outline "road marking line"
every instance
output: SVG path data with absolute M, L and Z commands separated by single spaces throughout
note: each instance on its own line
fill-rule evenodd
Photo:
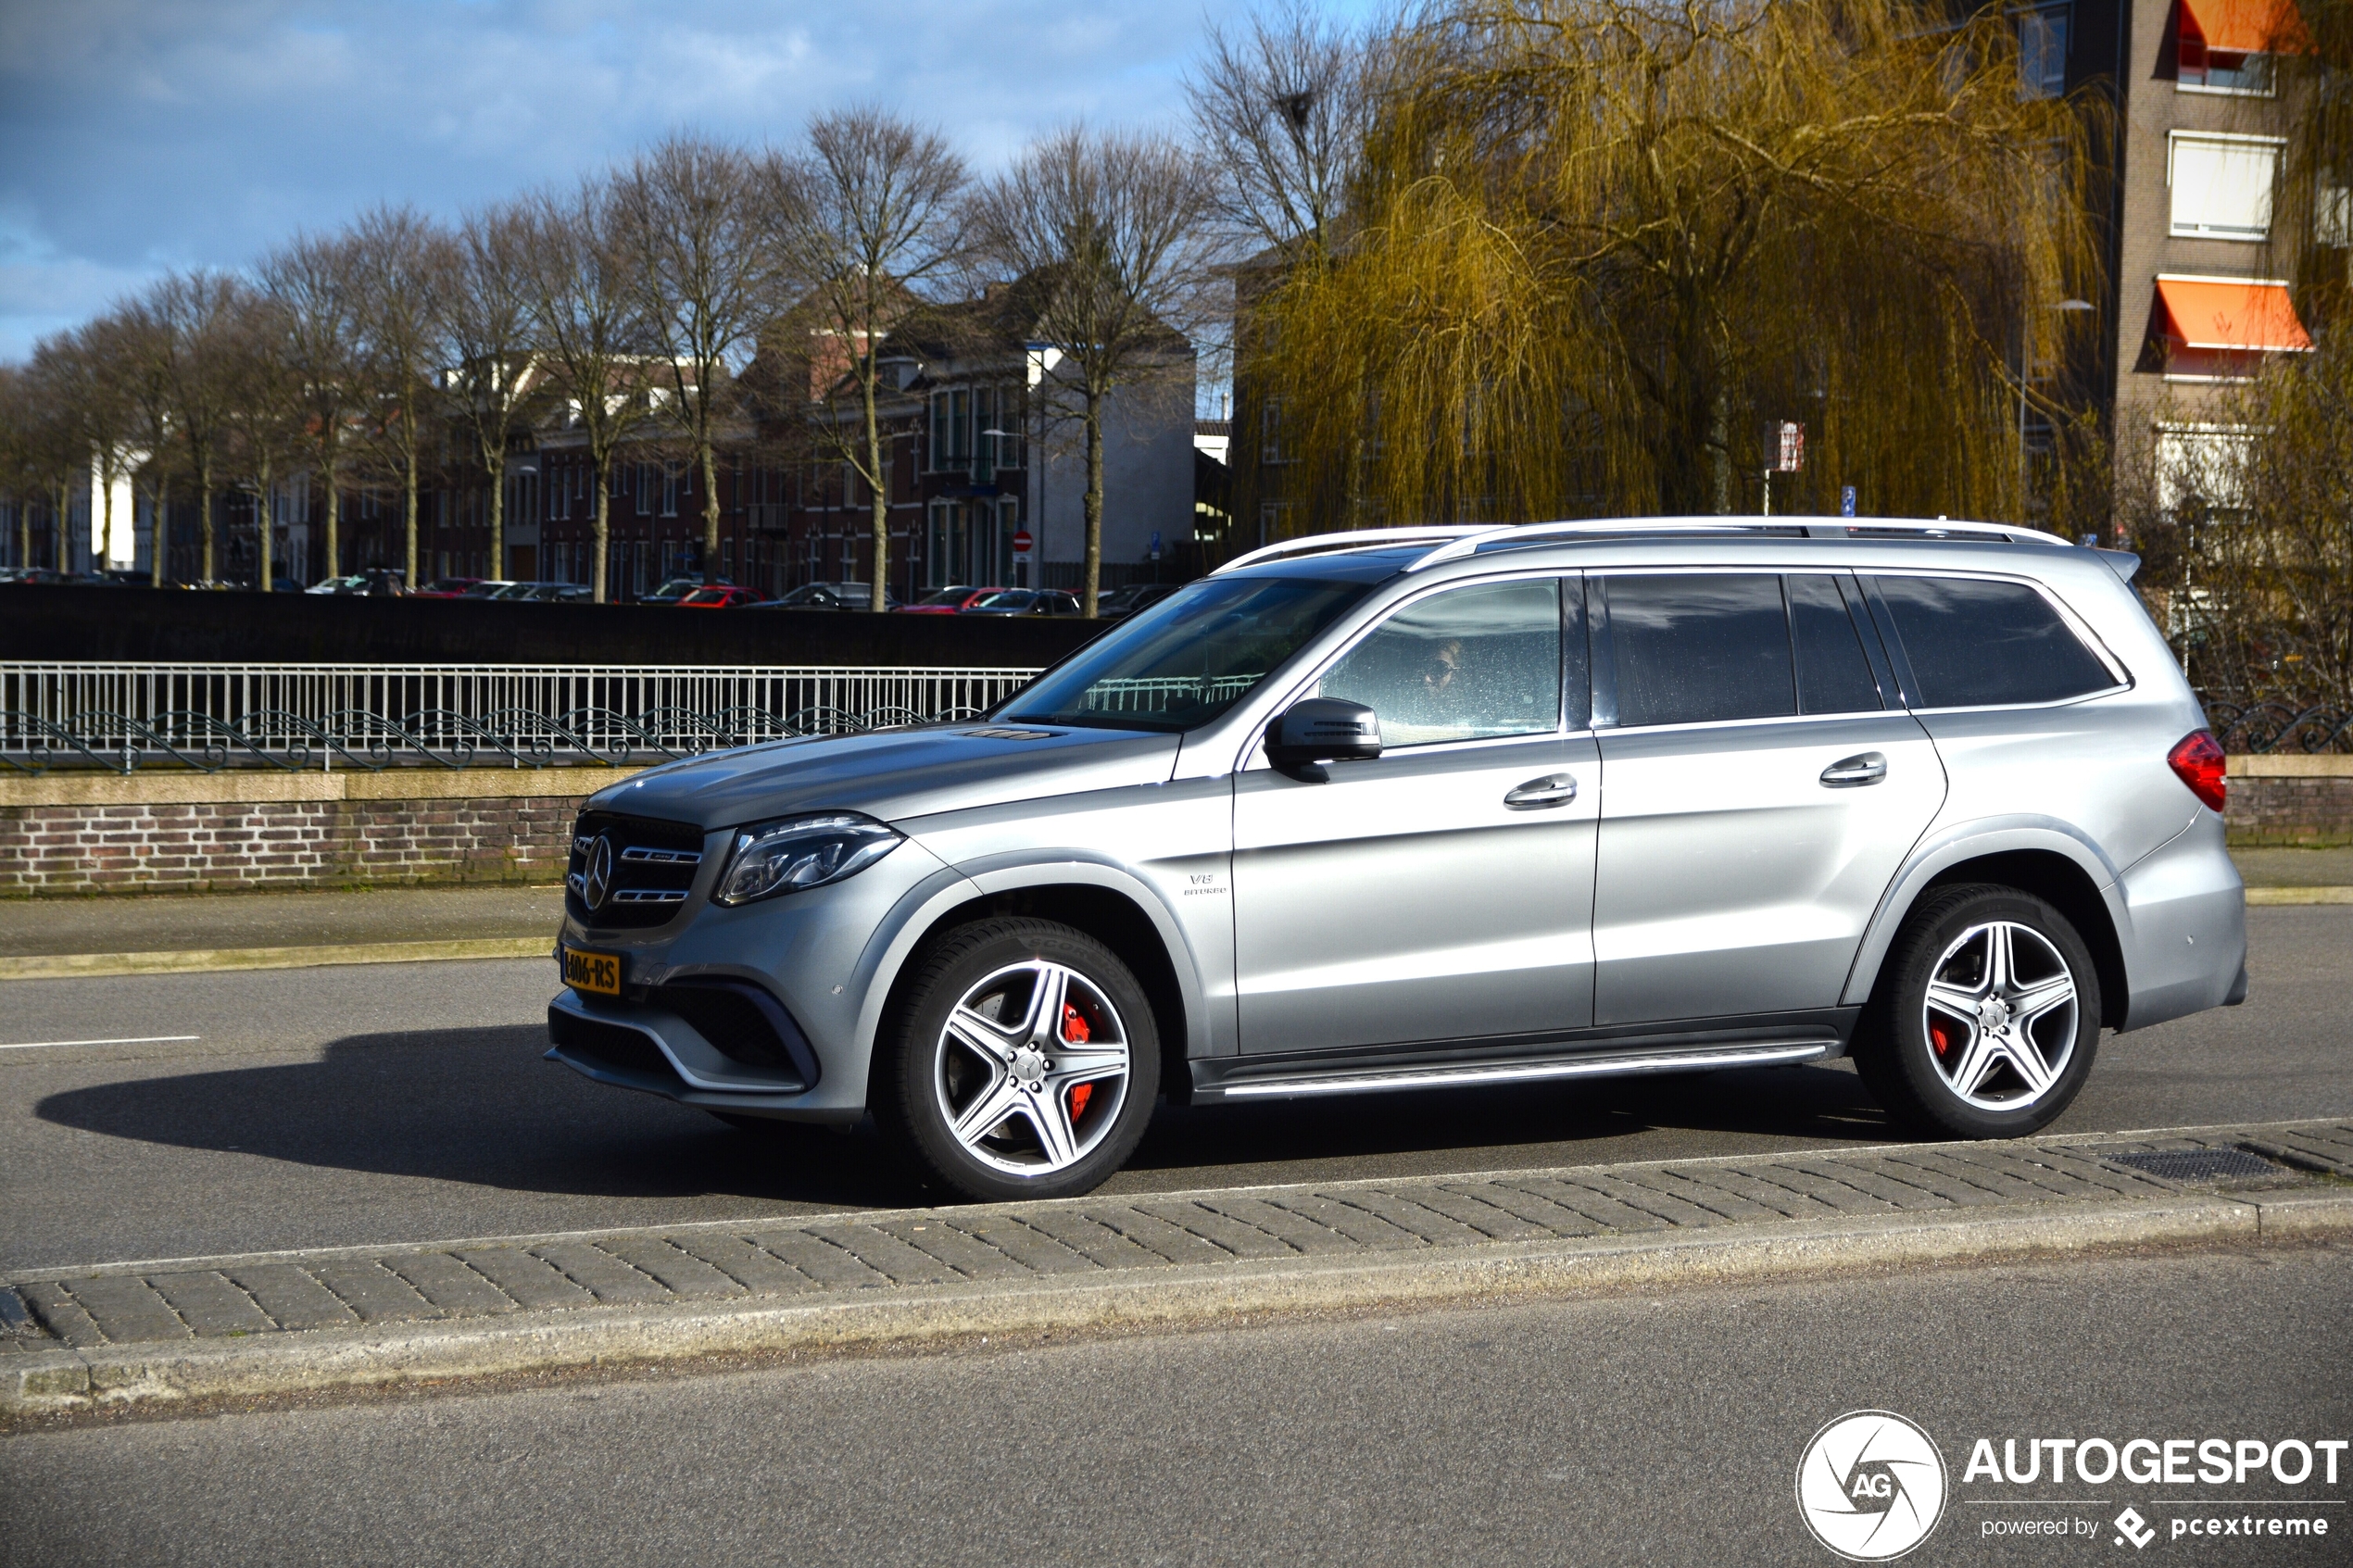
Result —
M 95 1046 L 148 1043 L 181 1043 L 199 1041 L 202 1035 L 176 1035 L 76 1040 L 58 1040 L 31 1042 L 0 1043 L 0 1049 L 38 1048 L 56 1047 Z

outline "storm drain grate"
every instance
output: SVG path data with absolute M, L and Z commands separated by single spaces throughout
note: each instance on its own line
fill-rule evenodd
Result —
M 2197 1149 L 2112 1154 L 2105 1156 L 2110 1162 L 2127 1166 L 2165 1181 L 2203 1181 L 2282 1174 L 2283 1168 L 2259 1156 L 2240 1149 Z

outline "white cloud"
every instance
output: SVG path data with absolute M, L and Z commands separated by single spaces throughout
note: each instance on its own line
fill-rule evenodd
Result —
M 680 126 L 753 143 L 787 140 L 812 109 L 868 99 L 938 124 L 983 168 L 997 163 L 1036 132 L 1078 116 L 1103 122 L 1175 121 L 1180 74 L 1210 19 L 1241 15 L 1247 0 L 408 0 L 365 6 L 331 0 L 76 0 L 73 4 L 0 6 L 0 359 L 21 357 L 36 335 L 82 318 L 170 265 L 241 266 L 298 227 L 331 227 L 378 201 L 410 202 L 446 216 L 535 183 L 600 167 Z

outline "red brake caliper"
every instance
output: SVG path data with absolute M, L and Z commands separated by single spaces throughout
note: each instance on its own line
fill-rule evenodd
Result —
M 1062 1034 L 1064 1042 L 1082 1045 L 1090 1039 L 1091 1032 L 1086 1021 L 1072 1006 L 1065 1004 L 1063 1010 Z M 1091 1097 L 1092 1085 L 1083 1083 L 1073 1086 L 1069 1093 L 1070 1114 L 1074 1123 L 1082 1116 Z
M 1931 1023 L 1929 1031 L 1932 1046 L 1939 1056 L 1948 1053 L 1951 1040 L 1942 1025 Z

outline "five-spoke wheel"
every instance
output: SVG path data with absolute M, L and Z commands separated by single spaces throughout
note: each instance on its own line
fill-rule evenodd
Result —
M 895 1052 L 877 1063 L 876 1113 L 885 1132 L 906 1143 L 936 1177 L 966 1196 L 983 1198 L 1060 1196 L 1091 1189 L 1123 1163 L 1149 1120 L 1158 1084 L 1159 1045 L 1151 1005 L 1132 973 L 1108 947 L 1073 928 L 1039 920 L 1007 918 L 978 922 L 951 933 L 926 956 L 897 1021 Z
M 2067 1109 L 2089 1071 L 2102 1021 L 2097 972 L 2082 939 L 2069 921 L 2045 900 L 2014 889 L 1981 884 L 1943 889 L 1913 910 L 1889 955 L 1855 1043 L 1855 1060 L 1867 1085 L 1895 1118 L 1924 1130 L 1965 1137 L 2012 1136 L 2040 1129 Z

